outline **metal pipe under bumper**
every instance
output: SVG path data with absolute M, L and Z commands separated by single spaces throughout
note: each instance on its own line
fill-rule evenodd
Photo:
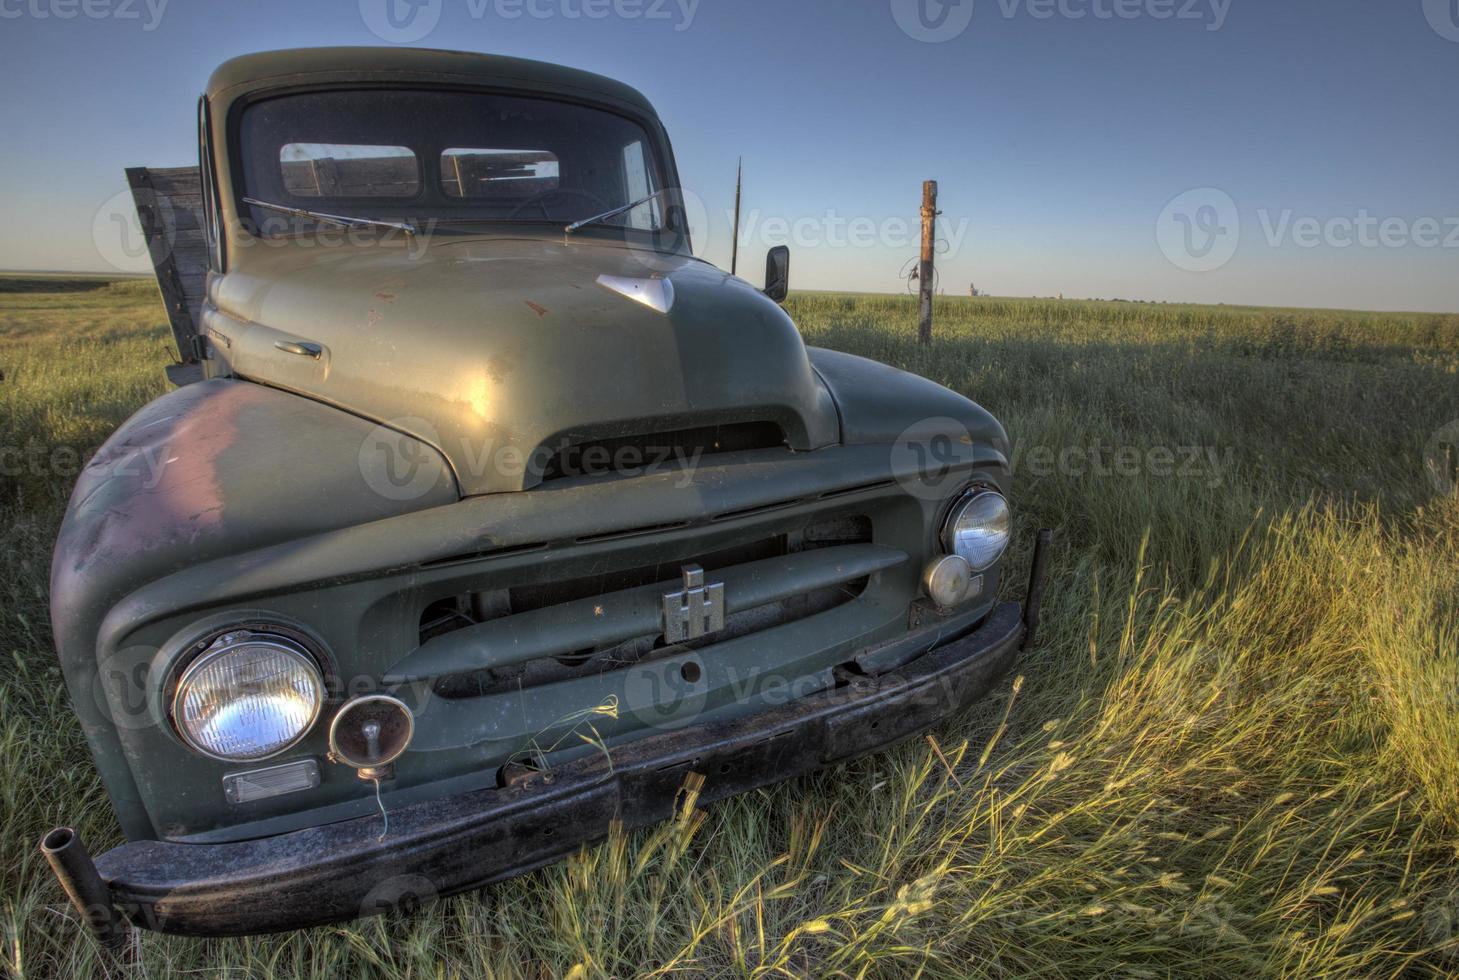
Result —
M 51 830 L 41 841 L 40 848 L 68 896 L 87 926 L 102 944 L 109 948 L 116 948 L 126 940 L 128 926 L 113 904 L 109 886 L 100 876 L 88 851 L 78 834 L 71 828 L 64 827 Z
M 1032 564 L 1024 614 L 1025 632 L 1022 649 L 1026 650 L 1032 648 L 1036 643 L 1041 605 L 1045 588 L 1046 568 L 1049 549 L 1052 543 L 1053 533 L 1052 529 L 1041 529 L 1038 534 Z

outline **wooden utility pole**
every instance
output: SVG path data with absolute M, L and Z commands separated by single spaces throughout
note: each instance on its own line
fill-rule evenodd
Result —
M 935 231 L 937 208 L 937 181 L 925 181 L 923 187 L 921 253 L 919 271 L 920 297 L 919 320 L 919 343 L 929 346 L 932 338 L 934 282 L 935 274 L 934 260 L 936 236 Z
M 732 266 L 731 271 L 732 275 L 737 275 L 737 266 L 739 246 L 742 190 L 742 156 L 737 166 L 737 178 L 733 237 L 732 248 Z

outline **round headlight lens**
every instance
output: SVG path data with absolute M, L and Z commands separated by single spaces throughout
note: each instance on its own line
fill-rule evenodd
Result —
M 956 503 L 949 515 L 943 533 L 943 546 L 947 552 L 964 558 L 976 573 L 986 570 L 1002 556 L 1011 539 L 1012 521 L 1009 505 L 1003 496 L 992 490 L 975 490 Z
M 278 635 L 239 631 L 223 635 L 189 665 L 179 680 L 173 702 L 173 720 L 182 738 L 195 750 L 212 758 L 227 761 L 257 761 L 280 754 L 303 737 L 318 718 L 324 699 L 324 682 L 315 660 L 295 642 Z

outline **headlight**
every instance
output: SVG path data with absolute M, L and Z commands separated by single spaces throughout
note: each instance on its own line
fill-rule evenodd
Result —
M 943 532 L 942 541 L 945 552 L 965 558 L 975 572 L 981 572 L 993 565 L 1003 554 L 1009 544 L 1012 528 L 1011 511 L 1005 498 L 994 490 L 972 490 L 955 504 L 947 519 Z
M 220 637 L 188 666 L 179 680 L 173 700 L 173 720 L 181 737 L 195 750 L 214 759 L 226 761 L 258 761 L 280 754 L 302 738 L 318 718 L 324 698 L 324 682 L 315 660 L 297 643 L 281 636 L 240 630 Z

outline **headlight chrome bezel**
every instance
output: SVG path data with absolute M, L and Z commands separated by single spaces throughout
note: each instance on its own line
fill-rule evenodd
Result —
M 976 575 L 992 568 L 1006 555 L 1013 536 L 1013 524 L 1011 507 L 1006 497 L 994 487 L 986 484 L 976 484 L 967 488 L 954 499 L 945 516 L 939 534 L 939 543 L 945 555 L 963 557 Z M 959 521 L 974 505 L 990 499 L 1001 502 L 1006 522 L 1001 545 L 993 556 L 981 564 L 971 556 L 960 551 L 957 546 L 957 533 Z
M 192 646 L 195 655 L 179 664 L 168 687 L 166 704 L 171 730 L 184 747 L 203 757 L 228 764 L 249 764 L 277 758 L 293 749 L 315 729 L 331 697 L 321 658 L 305 638 L 289 628 L 267 623 L 249 623 L 212 631 L 209 636 Z M 313 704 L 308 716 L 292 737 L 262 754 L 225 754 L 214 751 L 199 741 L 184 722 L 182 701 L 191 682 L 195 682 L 202 670 L 245 645 L 263 645 L 292 660 L 305 670 L 313 685 Z

